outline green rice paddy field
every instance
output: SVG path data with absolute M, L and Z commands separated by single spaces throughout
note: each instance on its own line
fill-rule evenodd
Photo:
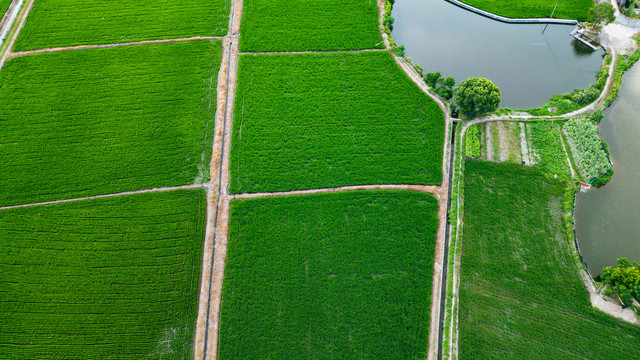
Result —
M 13 0 L 0 0 L 0 19 L 2 18 L 8 9 L 12 1 Z
M 563 225 L 563 194 L 566 188 L 563 183 L 550 179 L 535 169 L 512 164 L 499 164 L 484 162 L 466 161 L 465 175 L 463 252 L 460 287 L 460 324 L 459 355 L 461 359 L 599 359 L 636 358 L 640 352 L 640 328 L 620 321 L 591 307 L 588 294 L 578 274 L 575 259 Z
M 20 51 L 47 48 L 84 45 L 122 43 L 149 40 L 179 38 L 202 36 L 221 36 L 227 34 L 231 0 L 210 0 L 206 1 L 192 0 L 177 1 L 163 0 L 122 0 L 118 1 L 98 0 L 36 0 L 26 22 L 14 47 L 14 51 Z
M 194 190 L 144 194 L 0 211 L 0 348 L 0 359 L 184 359 L 192 357 L 205 224 L 206 202 L 203 190 Z
M 367 184 L 440 184 L 442 176 L 442 150 L 444 139 L 444 120 L 440 108 L 411 81 L 396 64 L 389 52 L 376 52 L 282 55 L 241 55 L 239 64 L 238 83 L 233 123 L 234 128 L 231 153 L 231 191 L 237 193 L 291 190 Z
M 427 352 L 435 243 L 438 224 L 436 199 L 428 194 L 393 191 L 361 191 L 232 201 L 230 233 L 222 301 L 219 360 L 258 359 L 424 359 Z
M 459 0 L 462 2 L 477 8 L 499 15 L 510 18 L 549 18 L 556 4 L 556 0 L 508 0 L 504 1 L 490 0 Z M 577 0 L 573 1 L 559 1 L 553 17 L 560 19 L 569 19 L 583 21 L 587 21 L 587 13 L 590 8 L 594 7 L 594 2 L 591 0 Z
M 208 181 L 213 135 L 217 77 L 221 54 L 221 41 L 204 41 L 123 47 L 95 50 L 69 51 L 20 57 L 9 60 L 0 73 L 0 182 L 0 206 L 29 203 L 166 186 L 175 186 Z
M 376 1 L 364 0 L 294 0 L 249 0 L 244 2 L 242 29 L 240 36 L 240 51 L 293 51 L 316 50 L 346 50 L 376 48 L 384 48 L 378 27 L 378 10 Z

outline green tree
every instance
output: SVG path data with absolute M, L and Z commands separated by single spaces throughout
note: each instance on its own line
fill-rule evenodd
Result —
M 460 110 L 469 116 L 473 116 L 484 113 L 493 111 L 497 109 L 501 100 L 501 94 L 499 88 L 489 80 L 484 78 L 469 78 L 461 83 L 455 90 L 453 96 L 456 103 L 460 108 Z
M 613 6 L 609 3 L 600 3 L 593 8 L 588 11 L 588 17 L 589 21 L 593 23 L 595 27 L 603 26 L 615 21 L 615 15 Z

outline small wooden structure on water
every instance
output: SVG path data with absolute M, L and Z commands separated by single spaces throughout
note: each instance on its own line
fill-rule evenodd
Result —
M 594 33 L 585 29 L 584 29 L 579 25 L 569 34 L 577 40 L 581 42 L 589 47 L 595 51 L 602 47 L 598 40 L 598 33 Z

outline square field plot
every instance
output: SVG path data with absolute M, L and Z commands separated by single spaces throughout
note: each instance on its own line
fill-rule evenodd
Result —
M 513 164 L 467 161 L 465 165 L 463 249 L 461 263 L 459 329 L 459 359 L 541 359 L 636 359 L 640 353 L 640 328 L 604 314 L 591 306 L 588 293 L 578 271 L 582 266 L 574 253 L 574 243 L 568 239 L 563 219 L 573 208 L 572 189 L 536 169 Z
M 222 51 L 221 42 L 199 41 L 64 52 L 26 56 L 9 60 L 0 74 L 0 206 L 29 203 L 166 186 L 184 185 L 208 181 L 215 113 L 217 76 Z
M 219 360 L 254 359 L 425 359 L 427 353 L 438 204 L 430 194 L 403 192 L 362 191 L 352 192 L 232 201 L 228 253 L 222 297 Z
M 199 284 L 205 224 L 206 200 L 202 190 L 144 194 L 0 211 L 0 277 L 2 284 L 0 295 L 0 358 L 5 359 L 186 359 L 192 357 L 194 333 L 198 304 Z
M 146 40 L 169 39 L 203 36 L 221 36 L 227 33 L 231 4 L 231 0 L 190 0 L 180 1 L 158 0 L 122 0 L 118 1 L 96 0 L 36 0 L 26 22 L 15 45 L 14 51 L 19 51 L 69 46 L 126 43 Z
M 367 0 L 245 0 L 242 18 L 240 41 L 240 51 L 293 51 L 316 50 L 349 50 L 379 48 L 384 48 L 378 26 L 378 9 L 376 1 Z
M 231 192 L 251 192 L 278 191 L 369 184 L 440 184 L 442 176 L 442 154 L 444 142 L 444 120 L 440 108 L 405 75 L 386 50 L 372 52 L 288 55 L 242 55 L 239 62 L 238 87 L 234 109 L 233 125 L 234 129 L 231 154 Z

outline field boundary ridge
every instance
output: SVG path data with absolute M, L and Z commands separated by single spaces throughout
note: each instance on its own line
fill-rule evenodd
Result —
M 298 190 L 278 192 L 248 193 L 230 195 L 232 199 L 251 199 L 269 197 L 279 197 L 301 195 L 317 194 L 341 192 L 357 191 L 368 190 L 366 191 L 377 190 L 401 190 L 426 193 L 433 194 L 436 198 L 440 199 L 443 194 L 442 191 L 442 187 L 430 185 L 388 184 L 382 184 L 378 185 L 360 185 L 325 188 Z

